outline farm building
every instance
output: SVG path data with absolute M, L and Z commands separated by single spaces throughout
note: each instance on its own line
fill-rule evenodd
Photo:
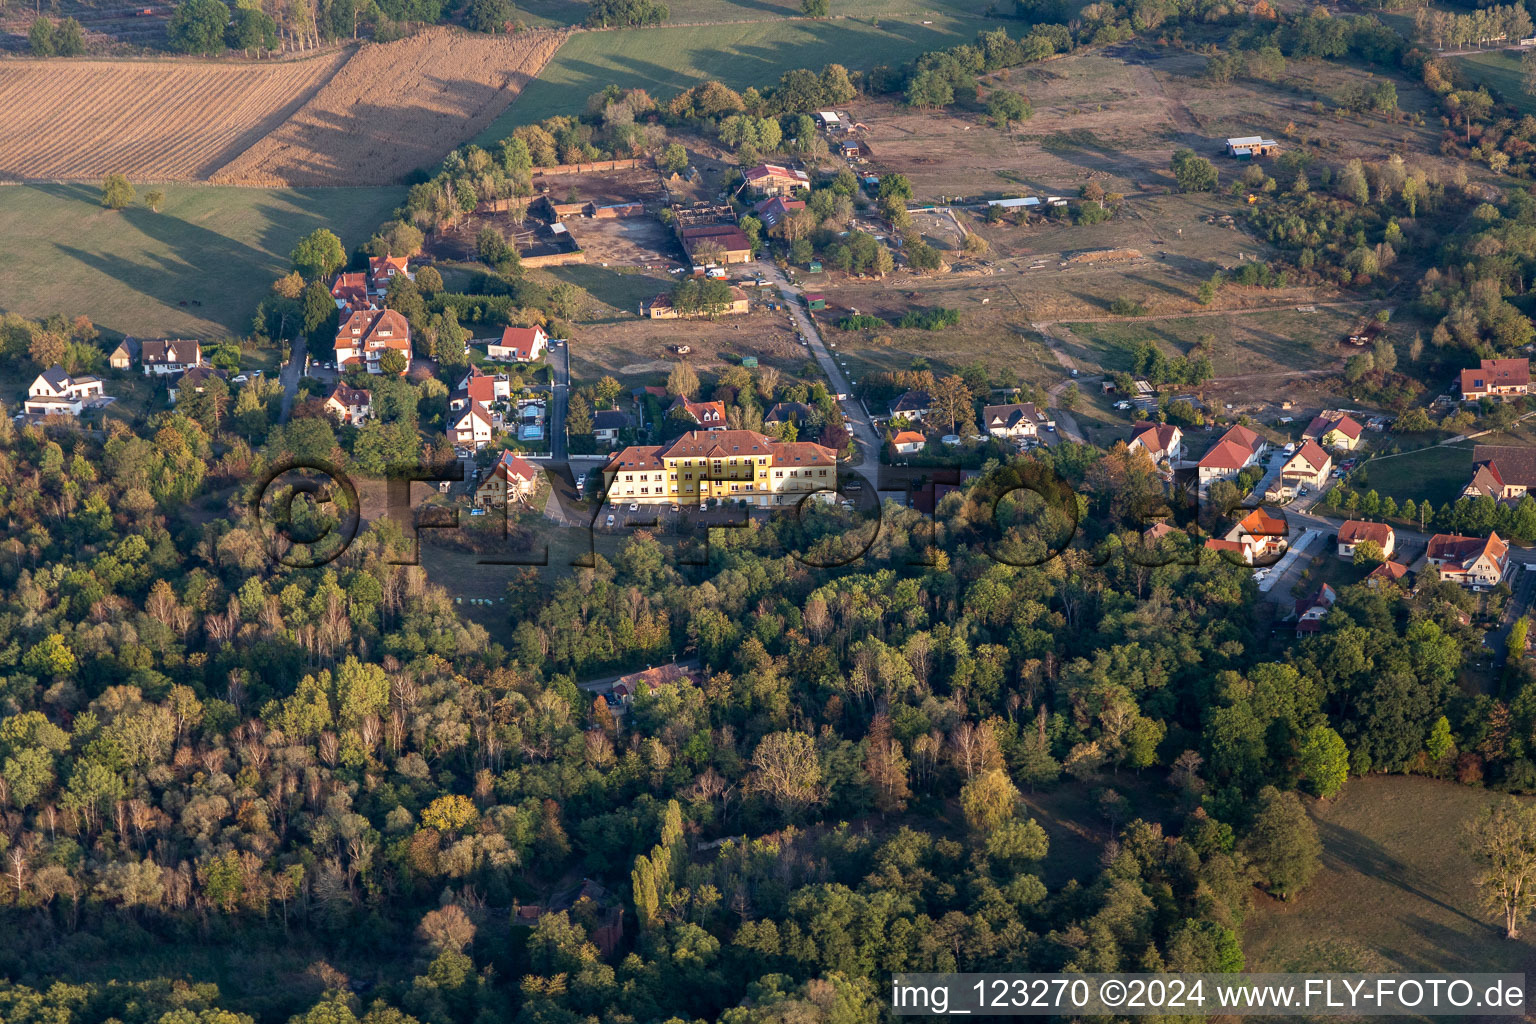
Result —
M 650 319 L 673 319 L 685 315 L 679 313 L 673 305 L 670 294 L 662 293 L 640 304 L 640 315 Z M 733 286 L 730 288 L 731 302 L 717 313 L 731 315 L 748 313 L 750 309 L 750 300 L 742 290 Z
M 678 229 L 679 240 L 685 251 L 695 263 L 699 262 L 698 255 L 718 249 L 718 254 L 707 261 L 728 264 L 749 262 L 752 257 L 751 244 L 745 233 L 735 224 L 709 224 L 682 227 Z
M 1036 197 L 1013 197 L 988 201 L 987 206 L 1005 209 L 1031 209 L 1039 206 L 1041 201 Z
M 817 293 L 806 293 L 805 297 L 808 309 L 812 311 L 818 311 L 827 309 L 827 303 L 824 295 Z
M 1275 140 L 1262 138 L 1261 136 L 1232 137 L 1226 140 L 1226 151 L 1228 156 L 1240 160 L 1273 155 L 1278 152 L 1278 144 Z
M 786 195 L 797 189 L 809 187 L 809 178 L 805 171 L 785 167 L 781 165 L 762 164 L 750 169 L 745 176 L 745 182 L 747 186 L 766 196 Z

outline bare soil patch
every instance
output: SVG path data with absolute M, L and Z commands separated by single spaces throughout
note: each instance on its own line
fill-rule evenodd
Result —
M 247 64 L 182 61 L 29 60 L 0 63 L 0 168 L 0 178 L 28 181 L 96 181 L 111 173 L 124 173 L 136 181 L 187 181 L 205 178 L 288 117 L 337 72 L 352 51 L 343 50 L 303 59 Z
M 433 165 L 457 145 L 489 124 L 541 70 L 566 37 L 564 32 L 536 30 L 509 36 L 489 36 L 440 27 L 392 43 L 364 45 L 314 96 L 280 126 L 212 176 L 216 183 L 274 186 L 389 184 L 414 170 Z

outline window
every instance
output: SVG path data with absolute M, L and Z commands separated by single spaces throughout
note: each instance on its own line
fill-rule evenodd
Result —
M 781 478 L 785 475 L 783 470 L 775 470 L 774 474 L 776 478 Z

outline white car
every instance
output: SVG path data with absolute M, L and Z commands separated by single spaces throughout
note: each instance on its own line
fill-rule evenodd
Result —
M 612 513 L 606 516 L 606 526 L 611 527 L 615 524 L 615 517 Z
M 637 512 L 639 509 L 639 505 L 636 503 L 631 503 L 628 507 L 629 512 Z
M 247 382 L 248 378 L 245 374 L 241 374 L 233 377 L 233 382 L 238 383 L 243 383 Z

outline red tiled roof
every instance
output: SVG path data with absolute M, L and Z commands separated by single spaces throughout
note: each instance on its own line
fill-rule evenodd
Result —
M 505 328 L 499 343 L 501 346 L 513 349 L 515 358 L 522 361 L 532 360 L 535 344 L 542 344 L 546 337 L 541 327 L 509 327 Z
M 1352 545 L 1358 544 L 1368 540 L 1373 541 L 1385 547 L 1394 538 L 1394 531 L 1388 524 L 1382 523 L 1351 520 L 1341 525 L 1338 535 L 1338 543 Z
M 1298 459 L 1304 460 L 1315 472 L 1321 471 L 1331 458 L 1327 452 L 1314 441 L 1308 440 L 1294 454 L 1287 464 Z
M 1510 358 L 1506 359 L 1481 360 L 1478 368 L 1462 370 L 1461 383 L 1463 393 L 1475 393 L 1489 390 L 1496 387 L 1527 387 L 1530 382 L 1529 360 L 1525 358 Z
M 899 431 L 893 438 L 893 444 L 901 445 L 900 444 L 914 443 L 925 444 L 926 440 L 923 434 L 915 431 Z
M 1276 516 L 1263 507 L 1255 509 L 1242 519 L 1239 525 L 1246 535 L 1254 537 L 1284 537 L 1288 532 L 1288 522 L 1281 516 Z
M 1197 463 L 1202 468 L 1238 470 L 1244 467 L 1252 457 L 1253 451 L 1236 442 L 1222 439 Z

